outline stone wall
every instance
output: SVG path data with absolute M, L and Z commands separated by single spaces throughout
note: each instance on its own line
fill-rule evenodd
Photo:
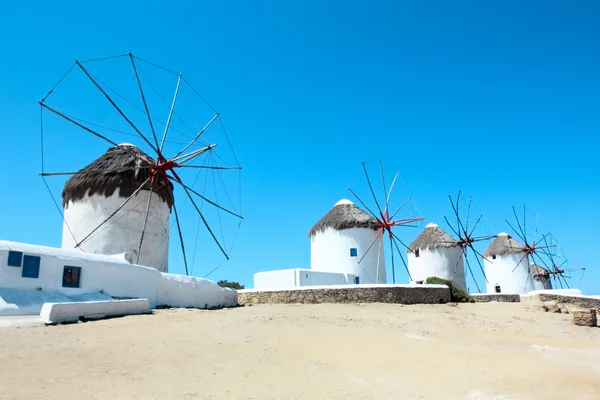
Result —
M 280 304 L 303 303 L 346 303 L 373 302 L 407 304 L 436 304 L 450 302 L 450 291 L 448 287 L 443 285 L 395 286 L 391 285 L 369 286 L 353 285 L 352 287 L 308 288 L 273 290 L 238 290 L 238 301 L 240 305 L 247 304 Z
M 520 295 L 516 294 L 471 294 L 471 298 L 475 300 L 475 302 L 490 302 L 494 301 L 499 302 L 520 302 L 521 300 Z
M 600 299 L 596 298 L 581 296 L 575 296 L 552 294 L 540 293 L 538 298 L 543 302 L 550 301 L 554 301 L 559 304 L 565 304 L 574 306 L 583 309 L 593 309 L 600 310 Z

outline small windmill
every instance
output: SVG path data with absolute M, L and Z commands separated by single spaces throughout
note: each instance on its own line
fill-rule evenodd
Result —
M 402 254 L 399 244 L 408 249 L 410 248 L 391 230 L 397 227 L 417 227 L 411 223 L 424 220 L 424 217 L 402 218 L 397 218 L 398 213 L 413 199 L 410 196 L 392 212 L 389 211 L 390 199 L 394 187 L 400 174 L 396 173 L 388 190 L 385 179 L 385 175 L 382 160 L 379 164 L 380 169 L 383 197 L 380 201 L 378 200 L 366 167 L 364 161 L 362 164 L 363 170 L 370 193 L 374 201 L 377 211 L 373 212 L 361 198 L 356 193 L 351 187 L 349 190 L 353 195 L 372 217 L 376 219 L 379 226 L 377 235 L 358 262 L 360 264 L 376 242 L 380 243 L 378 252 L 381 252 L 382 239 L 385 233 L 389 237 L 392 271 L 392 278 L 394 284 L 395 282 L 395 262 L 394 249 L 398 254 L 410 278 L 410 273 L 406 262 Z
M 471 228 L 469 226 L 472 211 L 473 199 L 469 198 L 465 216 L 464 224 L 460 216 L 460 205 L 461 191 L 459 190 L 456 196 L 456 200 L 453 200 L 452 196 L 448 196 L 454 215 L 456 222 L 454 227 L 445 215 L 444 218 L 447 224 L 458 238 L 455 243 L 462 249 L 462 256 L 469 272 L 474 281 L 478 291 L 482 293 L 475 277 L 468 258 L 468 250 L 472 252 L 487 283 L 485 271 L 479 257 L 486 259 L 480 252 L 475 249 L 473 243 L 489 240 L 496 237 L 496 235 L 478 236 L 474 236 L 475 232 L 483 218 L 483 216 L 480 212 Z M 459 259 L 457 266 L 460 261 Z
M 567 273 L 571 274 L 571 273 L 580 271 L 584 274 L 587 268 L 583 267 L 572 268 L 568 267 L 568 259 L 564 256 L 560 247 L 556 242 L 556 238 L 551 234 L 544 238 L 544 244 L 553 248 L 553 250 L 543 250 L 549 261 L 548 265 L 544 268 L 551 279 L 553 288 L 571 288 L 567 280 L 573 278 L 563 274 Z M 580 278 L 583 279 L 583 274 Z

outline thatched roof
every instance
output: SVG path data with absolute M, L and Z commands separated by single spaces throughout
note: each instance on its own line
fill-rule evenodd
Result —
M 380 228 L 378 221 L 373 217 L 348 200 L 340 200 L 332 209 L 313 226 L 309 233 L 309 237 L 313 236 L 317 233 L 323 231 L 328 228 L 332 228 L 336 230 L 341 230 L 353 228 L 366 228 L 376 230 Z
M 429 223 L 425 228 L 409 246 L 406 253 L 413 252 L 419 249 L 429 249 L 446 248 L 458 246 L 457 242 L 446 232 L 434 223 Z
M 525 251 L 525 247 L 516 240 L 511 236 L 505 233 L 500 233 L 492 242 L 488 247 L 483 254 L 484 257 L 490 257 L 496 255 L 496 256 L 513 253 L 519 253 Z
M 135 192 L 149 176 L 149 169 L 140 167 L 154 164 L 154 160 L 138 148 L 132 145 L 125 144 L 109 148 L 103 155 L 84 168 L 79 171 L 68 179 L 64 186 L 62 194 L 63 202 L 63 207 L 67 207 L 70 201 L 76 202 L 82 199 L 86 195 L 102 195 L 106 197 L 112 196 L 118 188 L 120 197 L 127 198 Z M 161 199 L 171 207 L 174 201 L 172 183 L 166 182 L 160 177 L 155 184 L 155 190 Z M 150 190 L 149 183 L 142 190 Z
M 545 268 L 536 264 L 532 263 L 531 262 L 530 267 L 532 274 L 535 279 L 540 280 L 545 278 L 546 279 L 550 276 L 549 271 Z

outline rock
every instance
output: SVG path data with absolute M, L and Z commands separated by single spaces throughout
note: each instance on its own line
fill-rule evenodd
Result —
M 572 311 L 573 319 L 573 323 L 578 326 L 588 326 L 593 327 L 597 326 L 597 319 L 596 310 L 583 310 L 579 311 Z
M 561 313 L 561 309 L 557 303 L 558 302 L 551 300 L 553 301 L 547 301 L 543 302 L 543 306 L 544 311 L 548 312 L 557 313 Z

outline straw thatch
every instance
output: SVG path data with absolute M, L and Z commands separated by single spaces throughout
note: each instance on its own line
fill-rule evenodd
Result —
M 409 246 L 406 253 L 413 252 L 419 249 L 426 249 L 449 248 L 458 246 L 457 242 L 446 232 L 434 223 L 429 223 L 426 227 Z
M 140 167 L 154 164 L 152 158 L 135 146 L 129 145 L 121 145 L 107 149 L 107 152 L 86 167 L 82 169 L 68 179 L 64 186 L 62 194 L 64 208 L 68 207 L 69 201 L 75 202 L 83 199 L 85 195 L 99 195 L 107 197 L 112 196 L 118 188 L 120 197 L 127 198 L 133 194 L 144 182 L 148 178 L 150 169 Z M 174 201 L 173 190 L 173 185 L 161 178 L 155 182 L 154 189 L 158 196 L 171 207 Z M 150 190 L 149 182 L 142 190 Z
M 379 221 L 361 209 L 351 202 L 346 200 L 338 202 L 332 209 L 313 226 L 309 233 L 309 237 L 313 237 L 316 233 L 321 232 L 328 228 L 332 228 L 336 230 L 341 230 L 353 228 L 366 228 L 374 230 L 378 230 L 380 228 Z
M 550 276 L 549 271 L 545 268 L 536 264 L 531 264 L 530 266 L 533 277 L 538 280 L 546 279 Z
M 511 236 L 505 233 L 501 233 L 496 237 L 488 247 L 483 254 L 484 257 L 500 256 L 506 254 L 511 254 L 524 252 L 526 248 Z

